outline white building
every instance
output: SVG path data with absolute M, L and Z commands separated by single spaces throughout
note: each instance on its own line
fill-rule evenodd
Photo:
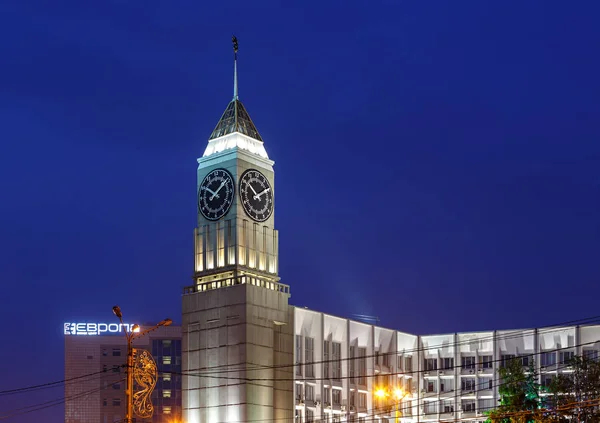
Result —
M 278 236 L 274 219 L 274 163 L 268 156 L 261 137 L 237 95 L 237 81 L 232 99 L 210 137 L 203 156 L 198 159 L 198 226 L 195 232 L 195 265 L 194 284 L 184 289 L 182 312 L 183 339 L 182 344 L 183 390 L 183 420 L 188 423 L 333 421 L 386 422 L 397 418 L 407 422 L 465 419 L 483 420 L 481 413 L 497 404 L 497 368 L 508 358 L 523 356 L 524 365 L 534 358 L 543 384 L 555 373 L 570 371 L 563 363 L 573 354 L 597 354 L 600 349 L 600 326 L 570 327 L 419 336 L 349 320 L 289 305 L 290 288 L 278 281 Z M 384 388 L 389 396 L 380 400 L 374 393 Z M 402 398 L 397 400 L 391 395 L 397 388 L 402 390 Z

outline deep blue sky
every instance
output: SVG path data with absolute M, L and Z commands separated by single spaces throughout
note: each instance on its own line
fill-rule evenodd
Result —
M 291 286 L 293 304 L 345 316 L 355 312 L 379 315 L 382 325 L 419 334 L 539 326 L 597 314 L 600 285 L 600 76 L 598 2 L 495 1 L 286 2 L 45 1 L 4 0 L 0 6 L 0 177 L 3 182 L 0 215 L 1 318 L 4 323 L 0 353 L 0 390 L 63 379 L 63 321 L 112 320 L 111 307 L 118 302 L 130 321 L 157 321 L 168 315 L 179 322 L 182 287 L 190 284 L 193 267 L 192 233 L 196 218 L 195 169 L 210 134 L 232 95 L 231 34 L 238 36 L 240 96 L 265 141 L 267 151 L 276 162 L 276 225 L 280 232 L 281 278 Z M 63 396 L 60 388 L 24 396 L 0 397 L 0 416 L 12 408 Z M 56 408 L 8 421 L 62 421 L 63 409 Z

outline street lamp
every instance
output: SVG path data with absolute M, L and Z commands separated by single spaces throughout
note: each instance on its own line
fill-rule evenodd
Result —
M 126 329 L 125 334 L 127 342 L 126 389 L 126 414 L 125 423 L 132 423 L 133 413 L 133 380 L 134 354 L 136 350 L 133 347 L 133 341 L 162 326 L 168 326 L 172 324 L 172 320 L 167 318 L 152 327 L 140 332 L 140 327 L 136 324 L 131 327 L 129 333 Z M 122 325 L 124 325 L 121 310 L 119 306 L 113 306 L 113 312 L 119 319 Z M 143 416 L 147 418 L 151 416 Z
M 389 393 L 388 390 L 382 387 L 378 387 L 374 392 L 375 397 L 381 400 L 392 397 L 391 398 L 393 401 L 393 409 L 395 413 L 395 422 L 398 423 L 402 415 L 401 406 L 401 402 L 408 393 L 400 388 L 395 388 L 392 394 Z

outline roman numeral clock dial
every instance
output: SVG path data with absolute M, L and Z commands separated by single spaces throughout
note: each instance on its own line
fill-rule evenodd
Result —
M 239 187 L 239 194 L 244 210 L 249 217 L 258 222 L 262 222 L 266 220 L 271 216 L 273 209 L 273 191 L 267 178 L 257 170 L 251 169 L 244 172 L 240 178 Z
M 206 219 L 214 221 L 219 219 L 226 215 L 233 203 L 235 187 L 232 175 L 226 169 L 215 169 L 206 175 L 200 185 L 198 193 L 198 206 L 199 210 Z

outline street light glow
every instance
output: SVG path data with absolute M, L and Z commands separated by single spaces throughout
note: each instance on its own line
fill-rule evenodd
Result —
M 382 399 L 386 397 L 386 393 L 385 389 L 381 388 L 379 388 L 374 391 L 376 397 Z
M 395 394 L 396 399 L 400 400 L 401 399 L 406 395 L 402 388 L 396 388 L 394 391 L 394 396 Z

